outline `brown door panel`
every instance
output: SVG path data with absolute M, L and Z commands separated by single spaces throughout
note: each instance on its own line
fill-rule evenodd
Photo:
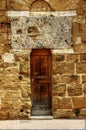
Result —
M 49 113 L 47 114 L 52 113 L 48 111 L 49 107 L 51 107 L 51 55 L 49 50 L 47 50 L 43 49 L 45 50 L 33 50 L 31 54 L 31 82 L 32 98 L 32 115 L 37 114 L 39 115 L 39 111 L 38 113 L 39 110 L 41 114 L 41 111 L 43 116 L 46 112 L 46 114 Z M 45 107 L 46 109 L 44 109 Z M 40 109 L 41 108 L 43 109 Z M 47 110 L 47 113 L 46 111 Z

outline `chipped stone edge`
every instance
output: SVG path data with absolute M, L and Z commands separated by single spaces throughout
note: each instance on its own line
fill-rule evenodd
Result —
M 76 16 L 76 14 L 77 14 L 75 10 L 73 11 L 59 11 L 45 12 L 37 12 L 23 11 L 6 11 L 6 16 L 13 17 L 18 17 L 22 16 L 20 17 L 24 16 L 22 17 L 36 16 L 36 15 L 39 16 L 45 15 L 48 16 L 52 15 L 55 16 L 59 16 L 57 17 L 62 16 Z

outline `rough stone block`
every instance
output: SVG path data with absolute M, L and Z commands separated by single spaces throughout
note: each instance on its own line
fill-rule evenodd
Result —
M 81 109 L 80 111 L 79 118 L 82 119 L 86 119 L 86 109 Z
M 28 87 L 28 84 L 23 84 L 19 85 L 21 86 L 21 91 L 22 89 L 21 93 L 23 98 L 27 98 L 30 97 L 31 93 L 31 88 Z
M 86 53 L 81 53 L 80 56 L 80 60 L 82 61 L 86 61 Z
M 4 111 L 0 111 L 0 120 L 7 120 L 8 118 L 8 112 Z
M 58 107 L 58 97 L 57 96 L 53 96 L 52 99 L 52 110 L 55 111 Z
M 66 57 L 66 61 L 69 62 L 75 62 L 79 61 L 79 54 L 68 54 Z
M 71 109 L 67 110 L 68 109 L 64 110 L 66 109 L 59 109 L 53 112 L 54 116 L 53 114 L 54 118 L 63 118 L 64 119 L 65 118 L 70 119 L 71 118 L 75 118 L 75 115 Z
M 77 16 L 74 18 L 73 19 L 74 24 L 76 22 L 81 24 L 85 24 L 85 16 Z
M 20 91 L 17 91 L 7 90 L 5 96 L 5 98 L 20 98 L 21 96 L 21 95 Z
M 86 62 L 77 62 L 76 65 L 76 71 L 78 74 L 82 74 L 86 73 Z
M 59 85 L 55 85 L 53 88 L 53 95 L 56 96 L 65 96 L 66 90 L 66 84 L 61 84 Z
M 82 75 L 82 83 L 86 83 L 86 75 Z
M 4 53 L 3 57 L 2 57 L 4 62 L 10 63 L 14 63 L 15 61 L 14 54 L 8 53 Z
M 86 24 L 80 24 L 80 32 L 86 33 Z
M 79 34 L 81 35 L 82 41 L 85 41 L 86 43 L 86 32 L 84 33 Z
M 75 23 L 77 22 L 73 23 L 73 34 L 78 33 L 79 33 L 79 23 Z
M 18 119 L 18 112 L 16 111 L 9 111 L 9 119 L 13 120 L 14 119 Z
M 63 63 L 59 64 L 57 63 L 53 63 L 53 74 L 74 74 L 74 64 L 72 63 Z
M 82 53 L 86 52 L 86 44 L 84 43 L 80 44 L 78 44 L 73 46 L 75 52 L 84 52 Z
M 20 62 L 20 74 L 25 74 L 26 75 L 30 74 L 30 63 L 28 62 L 26 62 L 26 65 L 23 61 L 21 64 Z
M 82 95 L 82 85 L 80 84 L 73 84 L 71 85 L 72 84 L 68 85 L 68 95 L 71 96 L 78 96 Z
M 1 11 L 6 10 L 6 0 L 0 0 L 0 10 L 3 10 Z
M 80 83 L 80 76 L 76 75 L 56 75 L 54 76 L 53 77 L 53 84 L 65 83 L 66 85 L 66 83 L 68 84 L 72 83 L 70 84 L 79 83 Z
M 86 97 L 86 82 L 83 86 L 83 91 Z M 86 77 L 85 76 L 85 78 L 86 78 Z
M 2 44 L 0 44 L 0 54 L 3 54 L 4 52 L 4 45 Z
M 13 74 L 9 74 L 9 75 L 4 73 L 3 77 L 4 77 L 3 81 L 7 83 L 8 81 L 8 83 L 13 82 L 18 82 L 19 81 L 18 76 L 18 75 Z
M 74 45 L 77 44 L 81 44 L 82 43 L 82 39 L 81 38 L 80 33 L 76 33 L 72 35 L 72 41 Z
M 58 104 L 59 109 L 71 109 L 72 107 L 72 102 L 71 98 L 62 98 L 58 100 L 59 106 Z
M 73 100 L 73 108 L 76 109 L 86 108 L 86 98 L 80 97 L 74 97 Z
M 53 61 L 60 62 L 61 62 L 65 61 L 65 55 L 53 55 Z

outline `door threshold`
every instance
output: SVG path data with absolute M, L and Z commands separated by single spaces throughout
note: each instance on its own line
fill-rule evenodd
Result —
M 33 120 L 52 120 L 53 118 L 53 116 L 31 116 L 30 119 Z

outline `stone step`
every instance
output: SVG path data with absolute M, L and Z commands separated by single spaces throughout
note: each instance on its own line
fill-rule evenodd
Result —
M 33 120 L 52 120 L 53 118 L 53 116 L 31 116 L 30 119 Z

